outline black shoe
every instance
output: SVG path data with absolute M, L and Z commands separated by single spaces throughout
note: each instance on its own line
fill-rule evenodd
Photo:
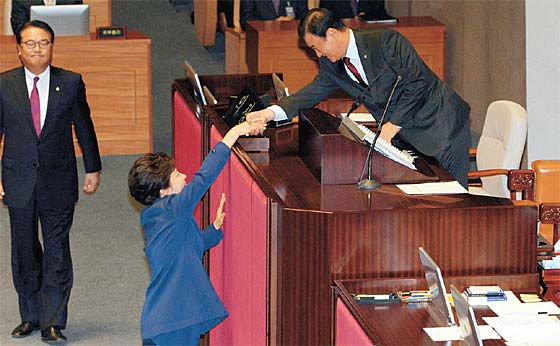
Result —
M 34 330 L 38 330 L 39 329 L 39 325 L 38 323 L 30 322 L 23 322 L 15 328 L 12 332 L 11 334 L 13 338 L 22 338 L 27 336 L 31 334 Z
M 62 334 L 60 327 L 56 326 L 52 326 L 41 331 L 41 339 L 43 342 L 50 343 L 61 343 L 67 341 L 66 337 Z

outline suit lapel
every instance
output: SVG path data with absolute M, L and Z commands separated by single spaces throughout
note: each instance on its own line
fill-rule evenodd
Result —
M 58 68 L 51 66 L 49 88 L 49 93 L 47 109 L 45 121 L 42 129 L 41 134 L 43 134 L 48 131 L 51 123 L 52 123 L 56 108 L 58 104 L 60 98 L 61 92 L 63 89 L 64 80 L 60 70 Z
M 377 93 L 376 83 L 381 75 L 389 66 L 383 59 L 381 46 L 383 30 L 369 30 L 371 31 L 364 32 L 354 31 L 354 34 L 358 51 L 365 74 L 368 76 L 368 82 L 370 86 L 369 95 L 371 99 L 365 101 L 369 104 L 370 108 L 376 108 L 374 111 L 375 114 L 381 114 L 384 110 L 375 104 L 373 96 Z
M 36 135 L 35 128 L 33 122 L 30 102 L 29 97 L 29 92 L 27 88 L 25 72 L 22 66 L 17 72 L 13 74 L 14 83 L 13 87 L 14 93 L 14 97 L 16 100 L 16 104 L 21 105 L 21 114 L 25 119 L 25 121 L 28 125 L 30 130 Z
M 367 32 L 368 37 L 366 40 L 364 32 L 354 31 L 355 38 L 362 65 L 367 76 L 373 76 L 373 78 L 368 78 L 368 83 L 370 84 L 375 83 L 379 76 L 387 67 L 381 53 L 381 48 L 382 30 L 376 30 Z

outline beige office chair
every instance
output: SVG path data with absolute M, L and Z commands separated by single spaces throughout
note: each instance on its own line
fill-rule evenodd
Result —
M 521 106 L 513 101 L 500 100 L 491 103 L 488 107 L 481 137 L 477 149 L 470 152 L 476 155 L 477 171 L 469 172 L 469 179 L 480 178 L 482 186 L 469 186 L 469 193 L 474 194 L 510 198 L 511 194 L 507 184 L 508 169 L 519 169 L 527 134 L 527 111 Z
M 13 35 L 13 33 L 11 25 L 11 18 L 12 0 L 5 0 L 3 11 L 3 23 L 2 34 L 5 35 Z

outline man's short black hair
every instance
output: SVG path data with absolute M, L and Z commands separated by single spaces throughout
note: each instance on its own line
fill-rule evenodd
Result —
M 34 27 L 42 29 L 48 32 L 50 36 L 50 40 L 51 44 L 54 43 L 55 37 L 54 31 L 50 26 L 50 25 L 43 21 L 39 20 L 34 20 L 27 22 L 21 27 L 19 31 L 16 32 L 16 38 L 17 44 L 21 44 L 21 32 L 27 28 L 30 27 Z
M 321 37 L 326 37 L 326 33 L 329 28 L 333 28 L 337 30 L 343 29 L 346 25 L 334 14 L 330 10 L 323 8 L 316 8 L 309 11 L 305 17 L 300 23 L 298 29 L 299 38 L 303 38 L 306 33 L 307 33 Z

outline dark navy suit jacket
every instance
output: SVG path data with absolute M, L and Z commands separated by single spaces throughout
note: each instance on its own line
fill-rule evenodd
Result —
M 344 69 L 342 60 L 333 63 L 324 57 L 319 58 L 320 72 L 313 81 L 296 93 L 277 102 L 290 118 L 296 115 L 300 109 L 311 108 L 339 88 L 356 97 L 365 92 L 364 105 L 373 116 L 379 121 L 392 89 L 399 75 L 403 77 L 396 89 L 386 115 L 385 122 L 389 121 L 402 128 L 398 135 L 425 155 L 437 157 L 469 123 L 470 106 L 452 88 L 438 78 L 422 60 L 410 42 L 402 34 L 390 29 L 379 29 L 375 30 L 353 31 L 360 57 L 370 88 L 366 93 L 364 88 L 350 78 Z
M 40 136 L 37 136 L 32 120 L 31 110 L 25 78 L 24 68 L 20 67 L 0 74 L 0 138 L 4 136 L 4 147 L 2 159 L 2 182 L 5 192 L 3 200 L 7 206 L 19 208 L 24 207 L 31 197 L 35 188 L 38 200 L 54 208 L 62 208 L 74 204 L 78 198 L 78 183 L 76 161 L 72 132 L 73 126 L 83 154 L 83 159 L 86 173 L 101 171 L 101 163 L 95 131 L 90 115 L 90 111 L 86 98 L 85 86 L 80 75 L 72 72 L 51 66 L 49 93 L 46 117 Z
M 286 9 L 287 3 L 289 2 L 294 11 L 295 19 L 301 20 L 307 14 L 308 10 L 307 0 L 280 0 L 278 13 L 276 13 L 272 0 L 242 0 L 240 6 L 240 24 L 244 31 L 245 29 L 246 21 L 251 20 L 274 20 L 280 16 L 287 16 Z

